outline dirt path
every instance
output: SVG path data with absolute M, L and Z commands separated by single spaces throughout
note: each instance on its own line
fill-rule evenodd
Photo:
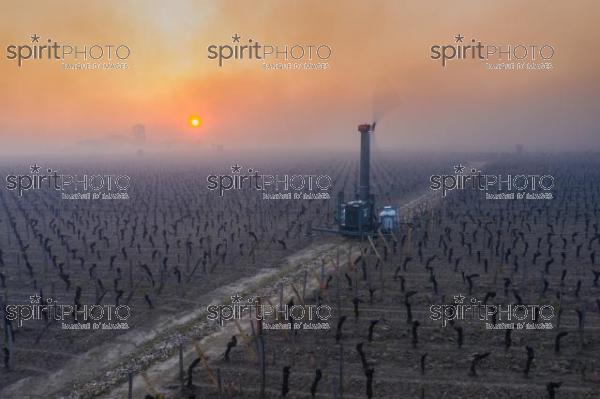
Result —
M 283 295 L 284 303 L 296 296 L 290 283 L 301 284 L 305 270 L 309 277 L 306 284 L 307 292 L 318 287 L 318 281 L 315 276 L 320 272 L 322 259 L 336 257 L 339 253 L 340 259 L 348 259 L 351 251 L 353 259 L 360 254 L 358 247 L 350 248 L 349 244 L 342 242 L 335 244 L 314 245 L 300 252 L 287 260 L 288 266 L 285 274 L 278 280 L 273 280 L 254 291 L 242 288 L 247 285 L 243 282 L 227 288 L 229 293 L 252 292 L 252 296 L 259 295 L 264 298 L 269 298 L 272 303 L 279 303 L 277 290 L 280 285 L 284 285 Z M 209 361 L 221 357 L 228 342 L 234 334 L 239 336 L 240 332 L 235 324 L 230 322 L 226 324 L 217 331 L 207 336 L 198 342 Z M 157 387 L 164 387 L 178 380 L 179 360 L 179 354 L 177 353 L 164 361 L 151 366 L 146 372 L 147 380 L 152 382 L 157 391 L 163 394 L 167 393 Z M 133 378 L 133 398 L 142 397 L 152 390 L 140 375 Z M 100 397 L 104 398 L 126 398 L 128 391 L 128 383 L 124 383 Z M 187 345 L 188 350 L 184 351 L 183 360 L 184 365 L 189 365 L 198 355 L 192 345 Z M 239 324 L 245 334 L 251 335 L 251 328 L 248 320 Z M 330 261 L 329 267 L 325 268 L 326 272 L 334 267 Z M 319 261 L 313 262 L 313 258 Z

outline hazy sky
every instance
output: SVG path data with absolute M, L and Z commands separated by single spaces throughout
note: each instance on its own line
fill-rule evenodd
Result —
M 421 0 L 399 1 L 210 1 L 131 1 L 97 2 L 61 1 L 28 2 L 4 0 L 0 5 L 0 137 L 2 150 L 70 147 L 82 140 L 129 134 L 135 123 L 144 123 L 150 145 L 225 144 L 226 148 L 309 149 L 357 148 L 356 125 L 380 113 L 376 147 L 416 150 L 511 150 L 518 142 L 533 150 L 600 150 L 600 46 L 600 3 L 594 0 L 550 1 L 479 1 L 425 2 Z M 430 46 L 455 44 L 455 34 L 487 44 L 550 44 L 555 50 L 552 71 L 490 71 L 483 61 L 453 59 L 445 68 L 430 58 Z M 332 50 L 327 71 L 264 71 L 260 61 L 229 61 L 222 67 L 208 57 L 208 45 L 232 45 L 236 33 L 244 44 L 249 39 L 268 45 L 329 45 Z M 22 67 L 7 58 L 9 45 L 35 45 L 29 36 L 36 34 L 42 43 L 48 40 L 79 46 L 126 44 L 131 50 L 126 71 L 63 71 L 60 60 L 25 60 Z M 189 115 L 200 115 L 204 126 L 193 130 L 188 123 Z

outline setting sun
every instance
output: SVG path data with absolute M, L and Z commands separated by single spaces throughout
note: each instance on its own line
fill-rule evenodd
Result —
M 191 127 L 196 128 L 201 126 L 201 120 L 199 117 L 195 116 L 191 116 L 189 119 L 189 123 Z

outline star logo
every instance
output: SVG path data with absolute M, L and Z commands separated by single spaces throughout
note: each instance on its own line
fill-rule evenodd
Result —
M 454 168 L 455 173 L 457 174 L 461 173 L 462 174 L 465 168 L 465 166 L 458 164 L 459 165 L 455 165 Z
M 39 165 L 35 164 L 34 165 L 30 165 L 31 174 L 32 173 L 38 174 L 40 172 L 40 168 L 41 168 Z
M 454 302 L 458 304 L 462 304 L 465 298 L 466 297 L 461 294 L 457 295 L 456 295 L 452 298 L 454 298 Z
M 461 42 L 462 43 L 464 38 L 465 37 L 460 34 L 459 34 L 455 36 L 455 39 L 457 43 Z
M 239 43 L 240 42 L 240 38 L 241 38 L 237 33 L 233 36 L 232 37 L 234 44 L 235 42 Z
M 41 297 L 36 293 L 35 295 L 31 296 L 30 297 L 30 302 L 33 304 L 39 304 L 41 299 Z
M 236 163 L 236 165 L 232 166 L 231 167 L 232 174 L 233 173 L 239 174 L 241 170 L 241 166 Z
M 243 297 L 242 297 L 238 294 L 233 295 L 235 296 L 231 296 L 231 299 L 233 303 L 238 303 L 242 301 Z
M 32 43 L 36 43 L 39 42 L 40 36 L 36 35 L 38 34 L 33 34 L 35 35 L 30 36 L 32 40 Z

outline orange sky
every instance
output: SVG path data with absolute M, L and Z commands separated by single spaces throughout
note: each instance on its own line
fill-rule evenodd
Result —
M 600 29 L 597 23 L 600 4 L 595 0 L 553 1 L 507 1 L 491 2 L 456 0 L 452 2 L 394 1 L 273 1 L 250 2 L 228 1 L 142 1 L 97 2 L 57 1 L 35 4 L 6 0 L 0 5 L 0 136 L 4 150 L 43 143 L 46 148 L 69 147 L 83 139 L 96 139 L 112 135 L 129 135 L 134 123 L 144 123 L 150 143 L 223 143 L 229 148 L 355 148 L 354 142 L 346 140 L 358 123 L 372 119 L 373 105 L 388 104 L 389 111 L 380 121 L 377 144 L 385 148 L 508 150 L 520 141 L 533 150 L 600 149 L 599 51 Z M 552 72 L 488 71 L 477 60 L 451 64 L 445 68 L 429 58 L 429 48 L 435 44 L 450 44 L 458 33 L 489 43 L 551 43 L 556 50 Z M 270 44 L 329 44 L 333 50 L 328 71 L 266 71 L 256 62 L 231 62 L 220 68 L 206 56 L 210 44 L 232 44 L 232 34 Z M 32 34 L 70 44 L 126 44 L 132 49 L 127 71 L 64 71 L 56 60 L 26 61 L 22 68 L 6 58 L 6 46 L 30 44 Z M 203 116 L 203 127 L 191 130 L 186 121 L 191 114 Z

